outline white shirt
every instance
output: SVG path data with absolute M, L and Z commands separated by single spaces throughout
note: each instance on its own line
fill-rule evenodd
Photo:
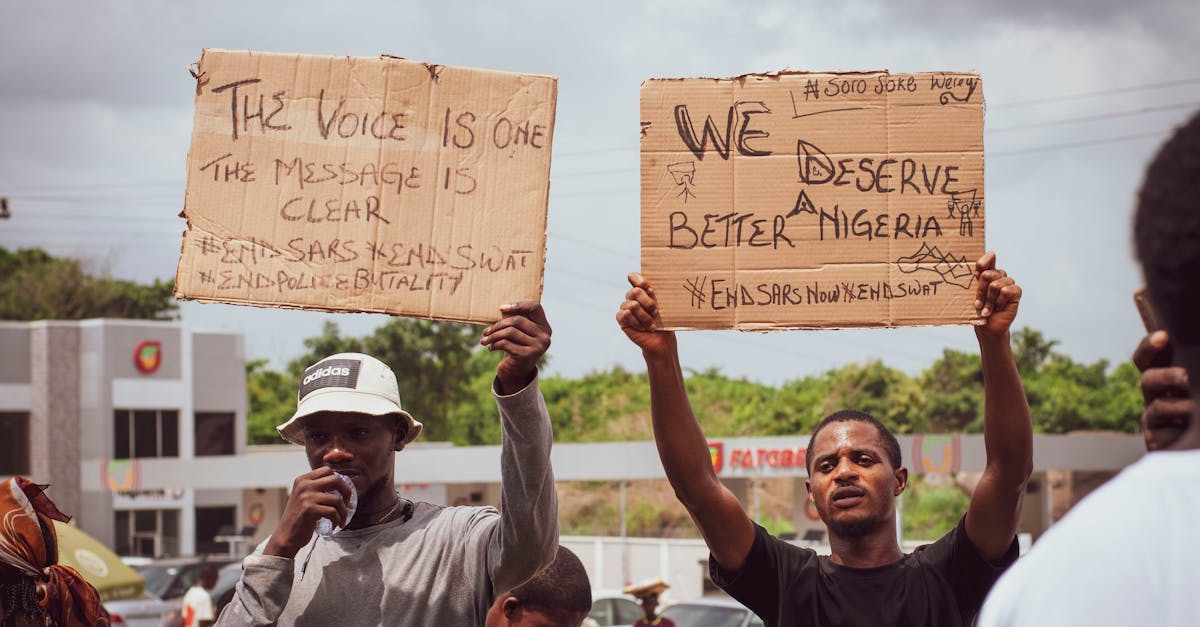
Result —
M 195 584 L 186 593 L 183 600 L 183 615 L 185 627 L 195 627 L 203 620 L 215 620 L 213 599 L 207 589 Z
M 1164 626 L 1200 624 L 1196 608 L 1196 585 L 1200 569 L 1200 451 L 1151 452 L 1077 504 L 1061 521 L 1051 527 L 1027 555 L 1018 561 L 995 585 L 985 603 L 978 622 L 978 627 L 1085 625 L 1145 625 Z

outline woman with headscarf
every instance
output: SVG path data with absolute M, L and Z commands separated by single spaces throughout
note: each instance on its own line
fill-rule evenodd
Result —
M 72 568 L 58 563 L 58 542 L 52 519 L 69 523 L 70 517 L 62 513 L 44 493 L 47 486 L 37 485 L 22 477 L 15 477 L 0 484 L 0 627 L 51 626 L 71 627 L 94 626 L 109 627 L 110 620 L 96 590 Z

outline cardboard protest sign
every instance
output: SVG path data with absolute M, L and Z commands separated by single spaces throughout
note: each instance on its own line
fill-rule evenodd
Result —
M 184 214 L 188 221 L 177 275 L 176 296 L 184 299 L 340 311 L 379 312 L 470 322 L 494 322 L 503 303 L 541 298 L 549 177 L 556 94 L 555 78 L 426 64 L 392 57 L 360 58 L 206 50 L 198 63 L 194 122 Z
M 641 88 L 641 137 L 642 272 L 656 289 L 663 328 L 747 329 L 860 327 L 974 323 L 974 262 L 984 253 L 983 96 L 980 76 L 966 73 L 893 74 L 882 72 L 845 74 L 788 72 L 723 79 L 651 79 Z

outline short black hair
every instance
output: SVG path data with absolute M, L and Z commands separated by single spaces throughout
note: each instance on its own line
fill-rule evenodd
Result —
M 573 552 L 560 546 L 553 561 L 540 571 L 531 579 L 508 593 L 520 600 L 521 604 L 528 609 L 556 616 L 586 614 L 590 611 L 592 603 L 590 582 L 583 564 Z
M 853 421 L 862 422 L 872 425 L 877 431 L 879 435 L 879 443 L 885 450 L 893 468 L 898 470 L 901 466 L 901 450 L 897 438 L 885 425 L 869 413 L 858 410 L 841 410 L 827 416 L 820 422 L 813 432 L 806 450 L 806 469 L 811 477 L 812 471 L 812 451 L 816 438 L 823 428 L 832 423 Z
M 1174 341 L 1186 344 L 1200 344 L 1200 325 L 1193 324 L 1195 313 L 1200 307 L 1200 237 L 1200 112 L 1178 128 L 1163 145 L 1147 168 L 1138 196 L 1133 226 L 1136 251 L 1150 295 Z

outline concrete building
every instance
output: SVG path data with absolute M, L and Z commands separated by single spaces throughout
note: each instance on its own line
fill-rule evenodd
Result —
M 0 475 L 25 474 L 39 482 L 53 484 L 51 495 L 62 510 L 73 515 L 83 528 L 125 555 L 186 554 L 223 547 L 212 540 L 220 528 L 237 523 L 242 490 L 173 486 L 141 489 L 137 465 L 130 460 L 168 459 L 185 466 L 194 458 L 230 458 L 245 453 L 246 396 L 242 338 L 236 334 L 192 331 L 175 322 L 100 319 L 79 321 L 0 322 L 0 443 Z

